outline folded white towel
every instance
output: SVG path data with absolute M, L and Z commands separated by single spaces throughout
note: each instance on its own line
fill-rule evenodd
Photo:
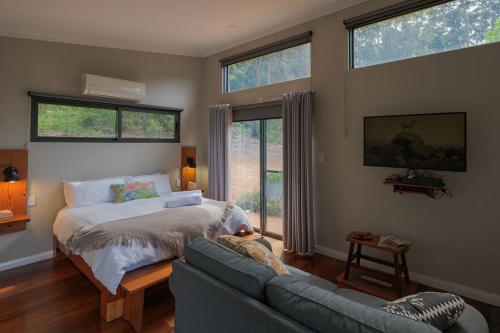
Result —
M 170 196 L 187 196 L 197 194 L 202 195 L 202 191 L 198 189 L 199 190 L 192 190 L 184 191 L 172 192 L 171 191 Z
M 185 206 L 198 205 L 202 204 L 202 195 L 201 191 L 197 190 L 195 191 L 173 192 L 167 199 L 165 206 L 167 208 L 173 208 Z

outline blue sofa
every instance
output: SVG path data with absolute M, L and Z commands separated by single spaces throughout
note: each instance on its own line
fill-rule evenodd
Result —
M 236 253 L 213 241 L 200 238 L 190 243 L 185 249 L 185 262 L 177 259 L 173 265 L 173 271 L 169 282 L 171 290 L 175 297 L 176 318 L 175 333 L 215 332 L 219 333 L 232 332 L 250 333 L 261 332 L 283 333 L 296 332 L 356 332 L 369 333 L 373 332 L 432 333 L 441 332 L 431 325 L 396 315 L 377 309 L 385 300 L 351 290 L 339 288 L 330 282 L 292 267 L 288 267 L 293 276 L 277 276 L 272 269 L 251 259 Z M 484 318 L 476 309 L 468 305 L 457 322 L 446 332 L 455 333 L 488 333 L 488 326 Z

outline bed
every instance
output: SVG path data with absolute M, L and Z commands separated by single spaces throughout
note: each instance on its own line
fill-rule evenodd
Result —
M 184 245 L 191 240 L 198 237 L 212 238 L 222 234 L 234 234 L 242 231 L 253 232 L 250 222 L 242 209 L 231 203 L 211 200 L 203 198 L 200 205 L 171 208 L 164 208 L 170 197 L 183 193 L 171 193 L 167 175 L 150 175 L 131 178 L 119 177 L 95 181 L 64 183 L 64 189 L 67 206 L 58 212 L 53 227 L 56 247 L 64 252 L 101 290 L 109 300 L 123 296 L 120 284 L 127 272 L 146 270 L 142 267 L 155 267 L 154 263 L 160 263 L 176 257 L 182 256 Z M 159 197 L 135 200 L 117 204 L 112 201 L 112 194 L 108 191 L 111 183 L 154 179 L 158 189 Z M 117 316 L 102 315 L 109 320 Z

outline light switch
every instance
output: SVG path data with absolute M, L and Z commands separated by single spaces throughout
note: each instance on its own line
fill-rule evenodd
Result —
M 28 195 L 27 206 L 30 207 L 35 207 L 37 204 L 37 200 L 36 196 L 32 195 L 30 195 L 29 197 Z
M 324 163 L 326 159 L 325 153 L 319 153 L 318 155 L 318 159 L 320 163 Z
M 181 181 L 182 180 L 178 179 L 176 181 L 176 186 L 179 187 L 181 186 Z

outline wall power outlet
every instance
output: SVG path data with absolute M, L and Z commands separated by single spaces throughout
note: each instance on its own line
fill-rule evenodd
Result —
M 29 197 L 28 195 L 27 206 L 30 207 L 35 207 L 37 204 L 37 200 L 36 196 L 32 195 L 30 195 Z

